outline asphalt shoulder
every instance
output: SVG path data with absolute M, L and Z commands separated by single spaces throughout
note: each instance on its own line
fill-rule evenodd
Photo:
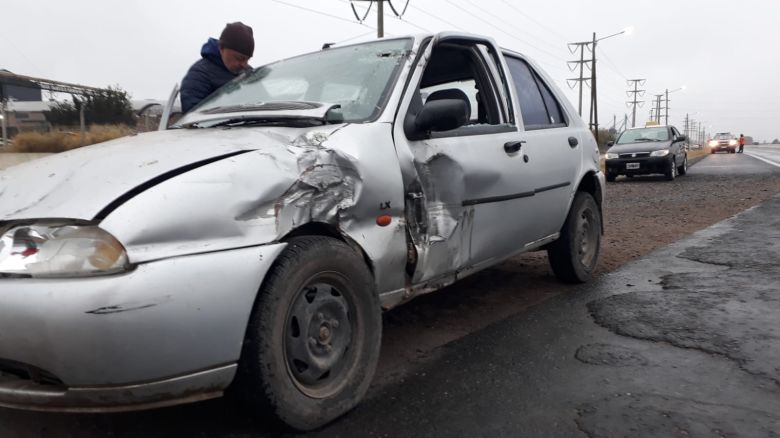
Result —
M 780 196 L 657 251 L 600 278 L 596 283 L 577 287 L 538 306 L 443 347 L 438 358 L 412 376 L 377 393 L 349 415 L 319 432 L 324 436 L 674 436 L 775 436 L 780 429 L 780 317 L 780 294 L 775 286 L 780 282 Z

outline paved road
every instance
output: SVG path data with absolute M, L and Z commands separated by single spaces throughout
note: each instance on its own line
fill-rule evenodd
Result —
M 318 436 L 643 436 L 659 437 L 690 436 L 768 437 L 780 435 L 780 292 L 777 288 L 780 279 L 780 197 L 695 235 L 602 278 L 597 284 L 555 298 L 535 308 L 447 346 L 443 356 L 418 375 L 361 405 L 352 415 L 322 431 Z
M 765 146 L 761 147 L 757 146 L 747 146 L 744 154 L 733 154 L 723 153 L 711 154 L 691 168 L 691 175 L 728 175 L 751 174 L 760 174 L 780 171 L 780 147 Z
M 780 200 L 776 200 L 602 278 L 598 284 L 559 296 L 438 350 L 415 375 L 377 390 L 353 414 L 319 432 L 319 436 L 427 436 L 474 435 L 589 436 L 674 436 L 685 430 L 692 436 L 717 436 L 716 429 L 730 436 L 770 436 L 780 429 L 778 392 L 780 319 L 773 317 L 780 308 L 772 288 L 780 276 L 775 266 L 780 238 Z M 0 410 L 0 436 L 69 436 L 76 437 L 121 436 L 268 436 L 268 428 L 222 399 L 200 404 L 147 412 L 116 415 L 62 415 Z M 748 156 L 759 151 L 750 149 L 748 154 L 718 154 L 704 158 L 685 178 L 704 183 L 717 174 L 779 172 L 779 168 Z

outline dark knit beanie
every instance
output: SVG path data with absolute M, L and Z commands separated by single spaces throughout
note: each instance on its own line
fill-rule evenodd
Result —
M 222 32 L 219 41 L 220 47 L 234 50 L 249 57 L 253 57 L 254 45 L 253 32 L 251 27 L 247 26 L 240 22 L 235 22 L 233 23 L 228 23 Z

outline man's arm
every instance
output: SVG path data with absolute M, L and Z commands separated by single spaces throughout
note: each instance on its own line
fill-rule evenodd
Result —
M 181 92 L 181 97 L 182 111 L 186 113 L 214 91 L 206 69 L 198 62 L 191 67 L 182 81 Z

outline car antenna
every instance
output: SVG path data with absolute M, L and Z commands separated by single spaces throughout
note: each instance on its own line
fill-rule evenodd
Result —
M 330 48 L 337 43 L 329 42 L 331 43 L 324 43 L 322 46 L 322 50 L 325 50 Z

